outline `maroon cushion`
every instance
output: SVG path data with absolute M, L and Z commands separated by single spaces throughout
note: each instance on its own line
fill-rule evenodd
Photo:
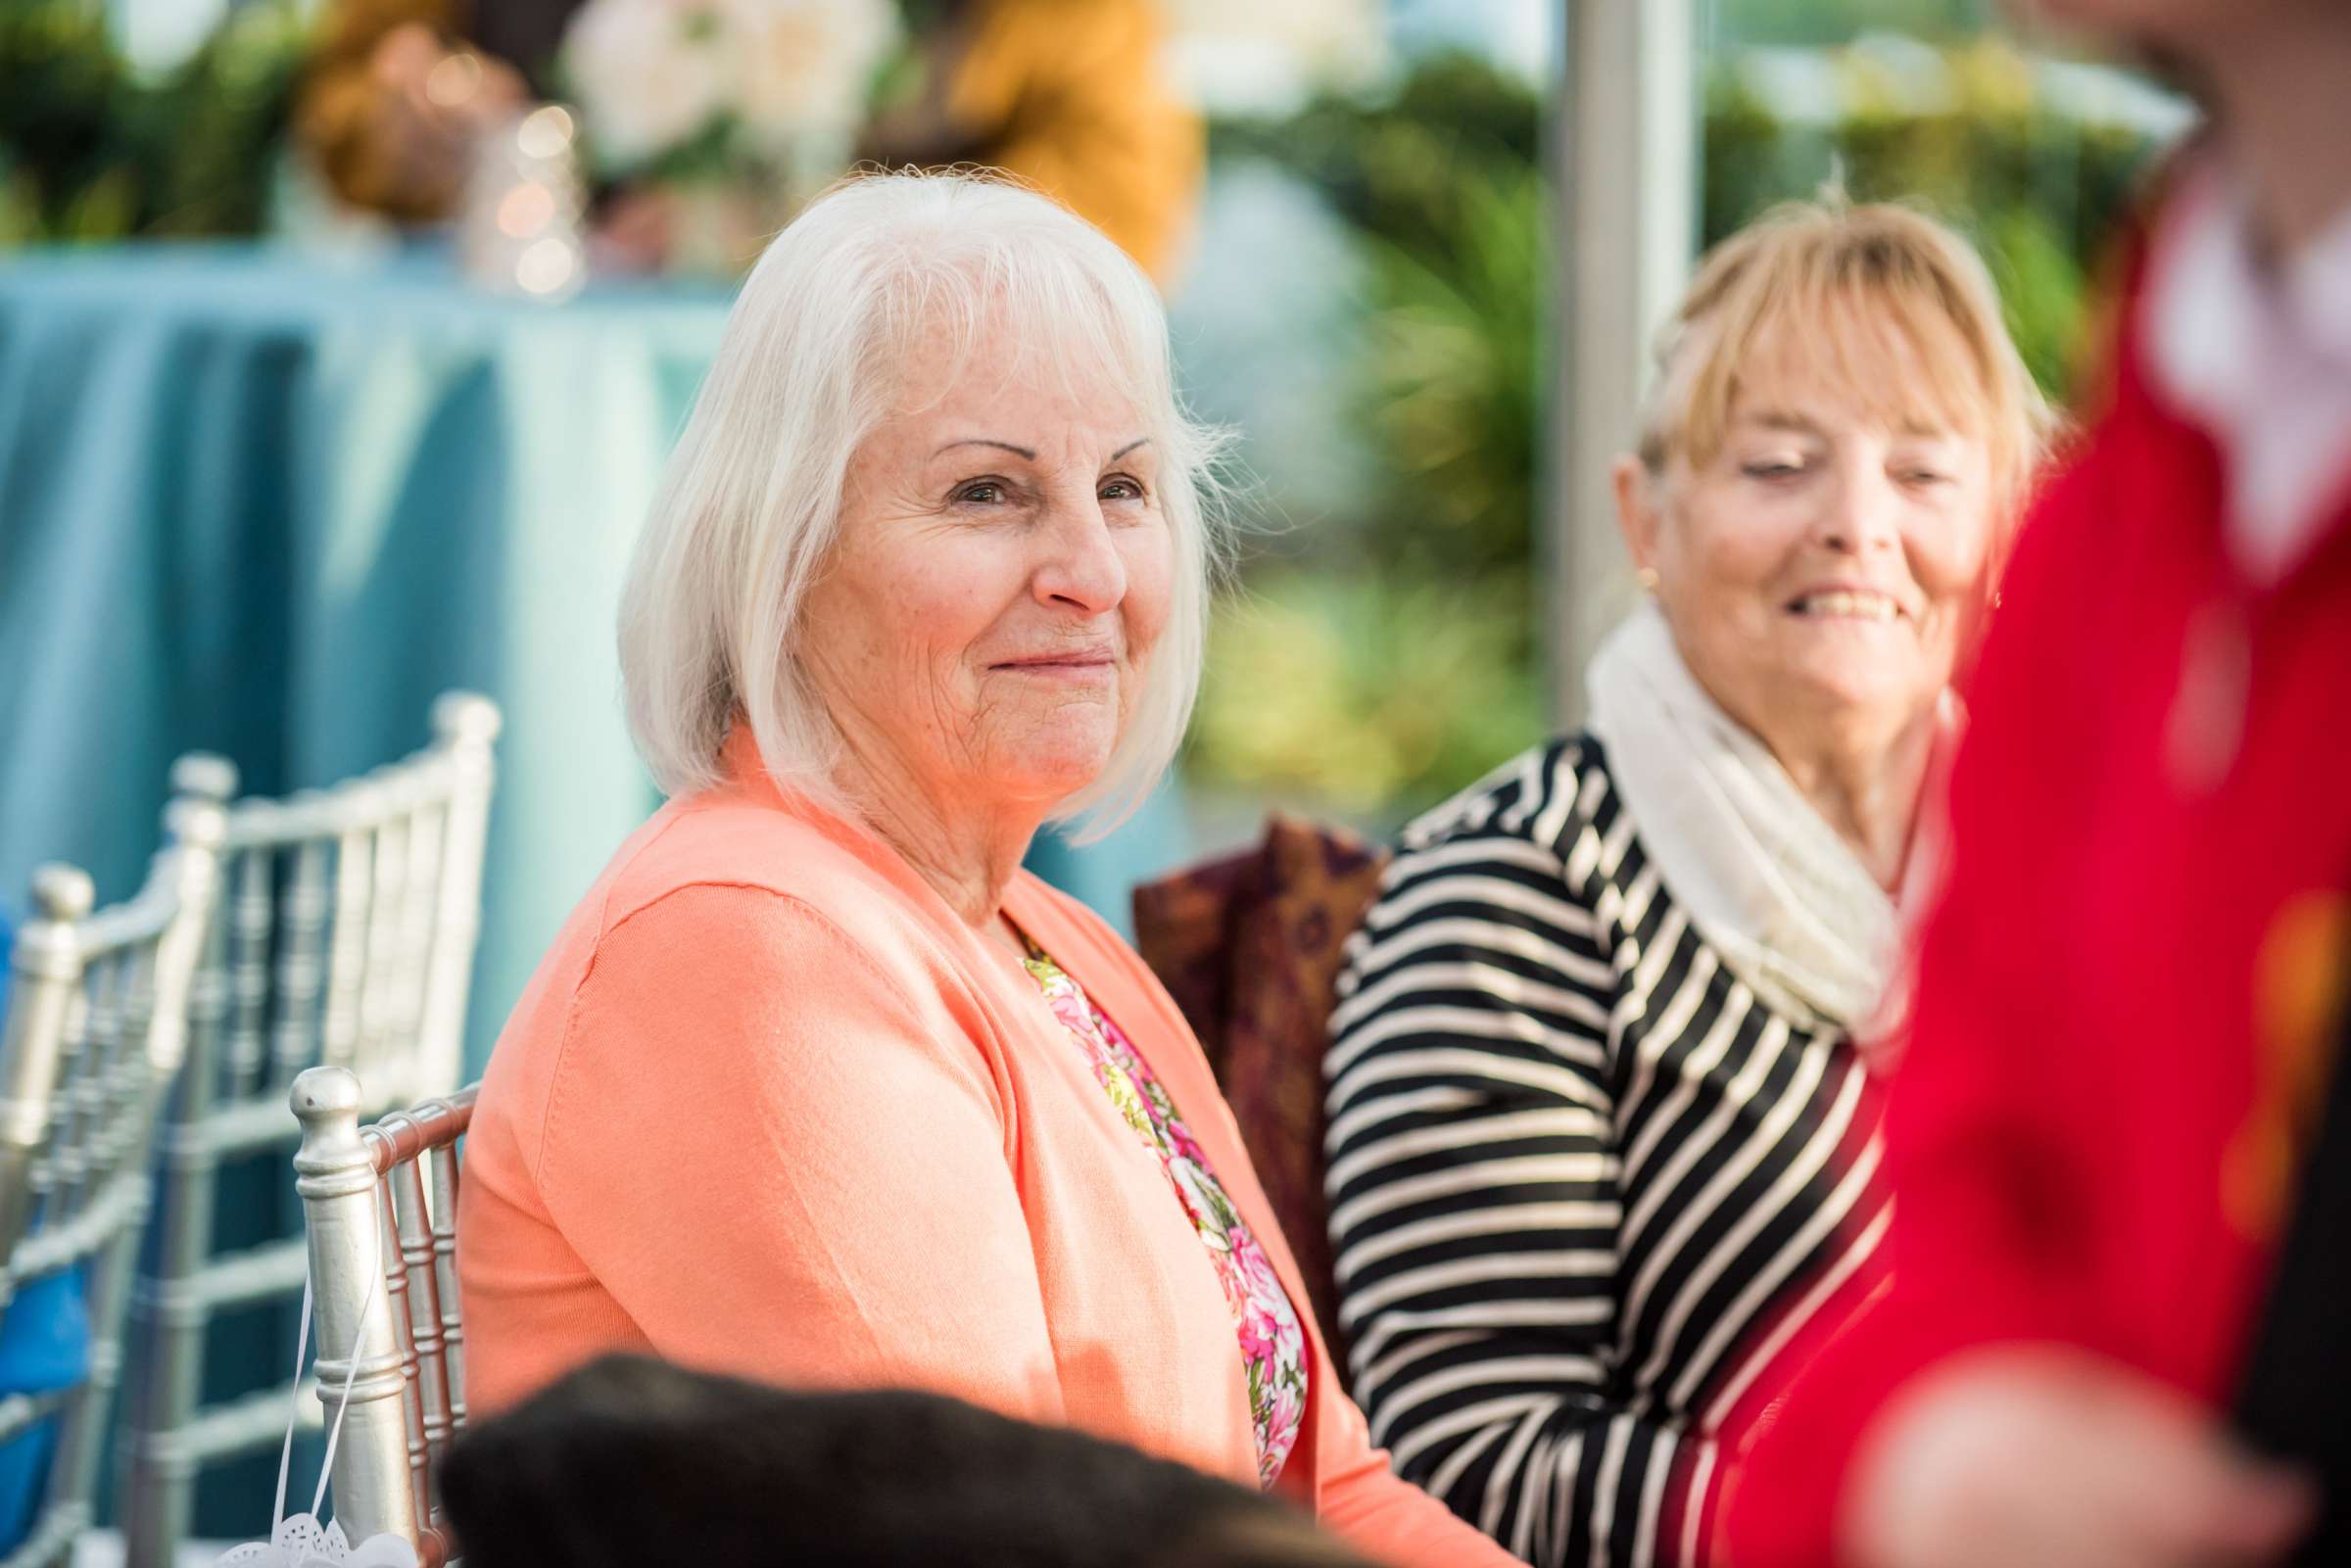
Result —
M 1282 1232 L 1302 1271 L 1315 1312 L 1337 1358 L 1344 1354 L 1337 1327 L 1323 1187 L 1323 1053 L 1343 946 L 1374 897 L 1387 855 L 1344 832 L 1276 814 L 1259 849 L 1177 874 L 1135 889 L 1134 910 L 1139 950 L 1180 1006 L 1208 1054 Z

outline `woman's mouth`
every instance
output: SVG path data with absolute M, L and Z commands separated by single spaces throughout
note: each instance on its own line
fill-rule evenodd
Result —
M 1903 617 L 1906 612 L 1893 596 L 1872 591 L 1837 589 L 1806 593 L 1790 601 L 1787 606 L 1789 612 L 1805 618 L 1826 620 L 1833 619 L 1887 624 Z
M 1095 654 L 1076 654 L 1006 661 L 991 665 L 992 670 L 1041 679 L 1074 682 L 1100 680 L 1115 673 L 1117 661 L 1107 653 Z

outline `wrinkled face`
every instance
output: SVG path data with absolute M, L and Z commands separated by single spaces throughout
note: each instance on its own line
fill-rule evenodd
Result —
M 1677 451 L 1659 478 L 1629 469 L 1619 480 L 1625 522 L 1636 563 L 1655 570 L 1657 597 L 1687 665 L 1724 709 L 1782 752 L 1806 742 L 1801 728 L 1829 725 L 1891 733 L 1929 711 L 1947 683 L 1980 609 L 1992 534 L 1991 484 L 1987 445 L 1927 413 L 1891 414 L 1817 372 L 1792 331 L 1768 335 L 1743 366 L 1720 450 L 1696 466 Z M 1915 367 L 1887 364 L 1888 385 L 1900 386 Z
M 1138 400 L 1126 387 L 1022 373 L 1016 327 L 994 322 L 961 356 L 943 331 L 923 338 L 906 356 L 896 407 L 856 450 L 848 468 L 839 534 L 826 571 L 812 590 L 793 647 L 854 757 L 880 785 L 986 808 L 1048 807 L 1098 779 L 1127 727 L 1168 614 L 1176 550 L 1157 489 L 1160 467 Z

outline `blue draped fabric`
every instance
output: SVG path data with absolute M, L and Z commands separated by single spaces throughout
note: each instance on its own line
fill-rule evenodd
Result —
M 130 893 L 156 844 L 169 760 L 191 747 L 226 752 L 255 793 L 326 784 L 422 745 L 431 697 L 454 686 L 486 691 L 505 710 L 471 1029 L 475 1066 L 563 915 L 654 800 L 619 720 L 612 615 L 629 549 L 725 318 L 725 296 L 644 285 L 600 288 L 552 309 L 465 288 L 433 252 L 343 268 L 260 247 L 194 245 L 29 255 L 0 262 L 0 889 L 21 889 L 38 861 L 70 859 L 93 873 L 104 900 Z

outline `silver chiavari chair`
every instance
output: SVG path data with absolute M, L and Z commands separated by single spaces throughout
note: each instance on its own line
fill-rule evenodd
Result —
M 405 761 L 327 789 L 228 806 L 220 911 L 196 986 L 187 1061 L 163 1128 L 159 1218 L 133 1307 L 139 1361 L 120 1438 L 120 1502 L 127 1568 L 168 1568 L 189 1531 L 196 1479 L 206 1467 L 278 1444 L 292 1388 L 284 1383 L 208 1405 L 201 1402 L 208 1329 L 217 1315 L 281 1304 L 290 1314 L 304 1288 L 305 1243 L 284 1214 L 274 1240 L 224 1253 L 215 1243 L 222 1166 L 291 1148 L 300 1132 L 285 1098 L 299 1072 L 322 1063 L 351 1069 L 367 1087 L 371 1111 L 453 1090 L 459 1078 L 500 712 L 486 697 L 450 692 L 433 706 L 434 743 Z M 173 773 L 177 786 L 225 800 L 235 789 L 234 770 L 222 758 L 183 757 Z
M 294 1163 L 305 1216 L 318 1348 L 317 1386 L 323 1420 L 343 1419 L 331 1477 L 335 1518 L 355 1544 L 378 1534 L 394 1534 L 415 1545 L 422 1568 L 442 1568 L 456 1550 L 439 1503 L 434 1470 L 464 1420 L 461 1326 L 455 1256 L 460 1139 L 469 1128 L 475 1087 L 389 1115 L 362 1129 L 360 1081 L 344 1068 L 320 1066 L 297 1077 L 289 1101 L 304 1132 Z
M 182 798 L 167 811 L 170 832 L 142 890 L 128 902 L 93 912 L 94 890 L 86 875 L 68 866 L 44 866 L 33 879 L 31 919 L 16 933 L 5 1033 L 0 1036 L 0 1301 L 16 1301 L 28 1286 L 76 1269 L 88 1333 L 87 1374 L 69 1388 L 0 1400 L 0 1443 L 55 1417 L 55 1439 L 44 1492 L 26 1538 L 6 1557 L 4 1568 L 53 1568 L 71 1561 L 76 1540 L 90 1527 L 135 1255 L 150 1200 L 150 1163 L 160 1105 L 183 1055 L 193 984 L 212 909 L 226 822 L 216 802 Z

